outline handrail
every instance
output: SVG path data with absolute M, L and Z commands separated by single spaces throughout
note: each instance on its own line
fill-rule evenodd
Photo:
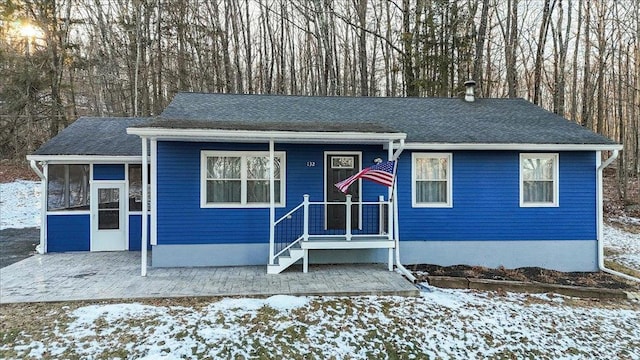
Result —
M 274 222 L 273 226 L 277 225 L 280 222 L 287 218 L 301 208 L 304 204 L 305 203 L 301 203 L 293 209 L 284 215 Z
M 286 251 L 288 250 L 303 239 L 303 237 L 301 236 L 295 240 L 290 244 L 286 247 L 274 255 L 274 257 L 277 257 L 281 255 Z
M 302 225 L 302 229 L 298 228 L 291 228 L 289 232 L 288 236 L 282 238 L 278 235 L 278 240 L 274 237 L 270 239 L 270 264 L 273 264 L 276 258 L 284 254 L 294 246 L 302 241 L 308 241 L 310 236 L 316 236 L 315 230 L 310 234 L 310 206 L 345 206 L 345 221 L 344 234 L 333 234 L 327 233 L 321 235 L 328 237 L 345 238 L 347 242 L 354 238 L 369 237 L 374 233 L 353 233 L 351 223 L 352 206 L 375 206 L 379 207 L 377 210 L 380 218 L 376 220 L 378 230 L 375 230 L 378 235 L 387 235 L 391 241 L 393 237 L 391 231 L 383 232 L 384 223 L 383 214 L 383 209 L 387 206 L 389 214 L 391 211 L 392 200 L 385 200 L 381 195 L 377 201 L 351 201 L 351 195 L 346 195 L 346 201 L 309 201 L 309 195 L 304 194 L 302 202 L 272 223 L 272 229 L 275 235 L 276 226 L 282 224 L 284 220 L 302 217 L 302 223 L 297 222 L 298 226 Z M 297 236 L 290 243 L 289 241 L 293 236 Z M 285 230 L 292 225 L 285 225 Z M 298 221 L 294 219 L 294 224 Z
M 375 205 L 388 204 L 391 202 L 387 200 L 384 201 L 352 201 L 351 204 L 354 205 Z M 329 201 L 315 202 L 317 201 L 311 202 L 310 200 L 309 205 L 338 205 L 342 204 L 342 205 L 346 204 L 346 201 L 334 201 L 336 202 Z

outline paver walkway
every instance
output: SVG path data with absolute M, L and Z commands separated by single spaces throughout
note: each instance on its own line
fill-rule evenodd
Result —
M 399 274 L 387 270 L 385 265 L 311 265 L 309 273 L 303 274 L 300 267 L 294 267 L 278 275 L 266 275 L 266 266 L 188 268 L 149 268 L 147 277 L 140 277 L 140 252 L 91 253 L 87 252 L 37 255 L 0 269 L 0 303 L 38 302 L 132 298 L 201 296 L 267 296 L 279 294 L 296 295 L 387 295 L 418 296 L 418 289 Z

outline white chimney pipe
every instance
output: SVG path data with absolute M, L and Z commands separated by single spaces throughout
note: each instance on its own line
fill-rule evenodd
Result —
M 465 101 L 470 102 L 474 102 L 475 100 L 475 96 L 474 91 L 476 84 L 477 83 L 473 80 L 469 80 L 464 83 L 464 84 L 466 88 L 465 95 Z

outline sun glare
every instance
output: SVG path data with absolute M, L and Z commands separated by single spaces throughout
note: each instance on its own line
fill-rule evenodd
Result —
M 29 23 L 22 23 L 18 25 L 18 32 L 21 36 L 29 38 L 37 38 L 42 37 L 42 33 L 43 34 L 41 29 Z

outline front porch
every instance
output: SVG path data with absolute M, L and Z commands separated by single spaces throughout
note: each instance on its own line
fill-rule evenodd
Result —
M 165 128 L 161 121 L 154 126 L 143 128 L 129 128 L 127 133 L 141 136 L 143 153 L 150 153 L 142 162 L 142 184 L 149 180 L 150 186 L 142 188 L 142 204 L 151 199 L 149 208 L 142 207 L 142 243 L 146 245 L 147 237 L 153 250 L 153 261 L 158 266 L 222 266 L 267 264 L 268 274 L 277 274 L 301 260 L 303 272 L 309 270 L 309 252 L 313 252 L 312 263 L 327 252 L 352 252 L 355 256 L 352 260 L 345 256 L 340 263 L 388 263 L 387 270 L 393 270 L 397 238 L 392 235 L 397 229 L 393 213 L 392 188 L 384 184 L 358 180 L 349 190 L 354 199 L 347 197 L 333 185 L 383 161 L 397 159 L 403 148 L 406 134 L 372 129 L 363 133 L 361 128 L 336 131 L 287 131 L 208 129 L 183 129 Z M 147 270 L 146 247 L 142 246 L 141 275 L 145 277 Z M 376 251 L 369 257 L 360 256 L 367 249 Z M 304 193 L 312 197 L 300 202 Z M 194 195 L 196 189 L 200 190 L 200 196 Z
M 394 263 L 393 256 L 396 243 L 388 225 L 393 223 L 393 202 L 385 200 L 383 196 L 378 197 L 378 201 L 352 201 L 352 195 L 345 195 L 345 201 L 310 201 L 310 195 L 304 195 L 302 203 L 275 221 L 271 228 L 270 244 L 269 248 L 270 254 L 267 270 L 268 274 L 278 274 L 297 262 L 302 261 L 302 269 L 304 273 L 308 273 L 309 261 L 309 252 L 313 250 L 378 249 L 387 249 L 388 270 L 392 272 Z

